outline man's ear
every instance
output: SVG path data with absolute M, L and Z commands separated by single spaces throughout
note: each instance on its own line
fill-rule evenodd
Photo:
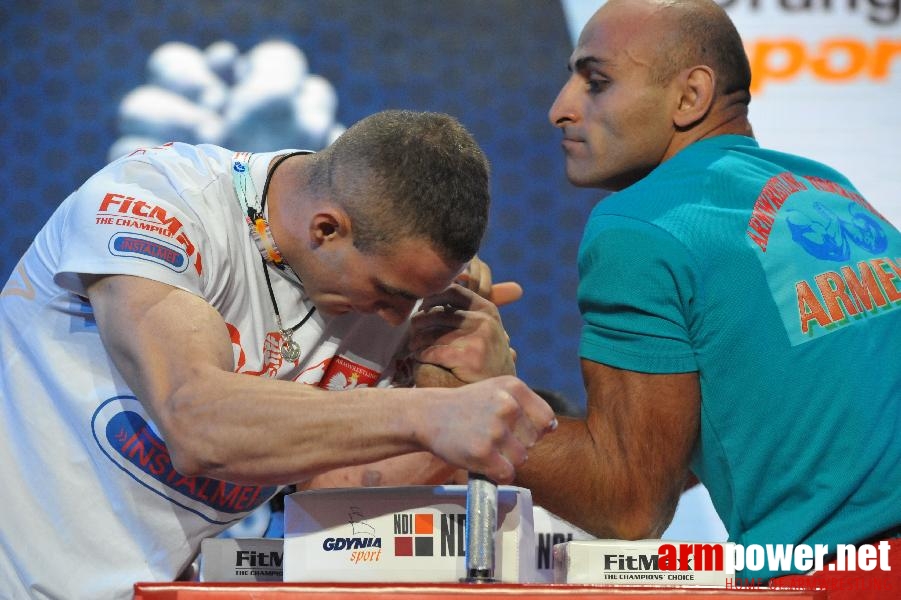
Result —
M 716 75 L 710 67 L 703 65 L 698 65 L 685 70 L 679 77 L 679 102 L 674 114 L 674 125 L 679 129 L 687 129 L 699 122 L 708 114 L 713 104 L 716 81 Z
M 330 241 L 334 241 L 351 234 L 351 229 L 349 216 L 343 210 L 337 209 L 318 211 L 313 217 L 310 223 L 310 238 L 313 245 L 318 246 Z

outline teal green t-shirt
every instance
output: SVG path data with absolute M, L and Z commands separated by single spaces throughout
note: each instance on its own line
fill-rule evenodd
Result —
M 584 322 L 580 348 L 581 357 L 618 368 L 647 373 L 698 372 L 701 386 L 701 431 L 691 467 L 707 487 L 733 542 L 741 544 L 857 543 L 901 521 L 901 233 L 877 213 L 844 176 L 817 162 L 760 148 L 752 138 L 728 135 L 698 141 L 658 167 L 643 180 L 602 200 L 591 213 L 579 252 L 579 303 Z M 742 576 L 768 578 L 776 572 L 757 571 Z

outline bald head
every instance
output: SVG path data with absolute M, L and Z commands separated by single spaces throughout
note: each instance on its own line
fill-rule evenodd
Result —
M 665 84 L 679 72 L 696 65 L 706 65 L 716 73 L 716 91 L 719 96 L 736 96 L 735 100 L 747 104 L 750 100 L 750 66 L 741 38 L 725 10 L 712 0 L 610 0 L 595 13 L 582 35 L 589 35 L 596 20 L 615 20 L 623 28 L 632 30 L 633 52 L 643 54 L 655 83 Z

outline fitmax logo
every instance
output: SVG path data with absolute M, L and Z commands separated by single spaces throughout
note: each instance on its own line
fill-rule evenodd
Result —
M 657 554 L 604 554 L 605 570 L 630 571 L 657 570 L 668 571 L 683 570 L 705 571 L 724 570 L 724 551 L 722 545 L 710 544 L 662 544 L 659 549 Z
M 238 550 L 236 553 L 235 568 L 242 568 L 271 567 L 281 568 L 283 561 L 283 554 L 277 551 L 265 552 L 242 550 Z

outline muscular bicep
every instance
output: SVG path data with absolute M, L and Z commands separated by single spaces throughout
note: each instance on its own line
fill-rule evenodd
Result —
M 233 356 L 227 329 L 221 316 L 204 300 L 183 290 L 145 278 L 123 275 L 115 275 L 90 279 L 86 287 L 104 346 L 125 381 L 162 427 L 166 420 L 158 418 L 165 413 L 165 406 L 174 396 L 175 391 L 189 382 L 216 372 L 233 370 Z
M 621 491 L 614 495 L 625 525 L 624 532 L 635 531 L 634 536 L 660 535 L 670 521 L 680 494 L 689 474 L 689 461 L 698 436 L 700 403 L 699 381 L 696 372 L 669 374 L 649 374 L 618 369 L 599 363 L 582 359 L 582 367 L 587 393 L 587 425 L 594 442 L 602 447 L 602 454 L 608 457 L 606 464 L 611 487 Z

